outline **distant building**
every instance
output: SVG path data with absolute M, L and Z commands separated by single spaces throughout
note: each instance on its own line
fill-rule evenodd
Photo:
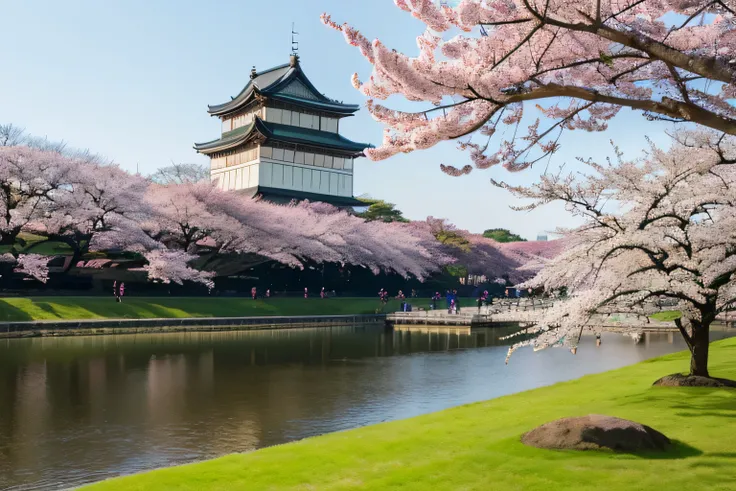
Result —
M 209 107 L 208 113 L 222 120 L 222 137 L 209 142 L 194 144 L 197 151 L 210 157 L 211 179 L 223 190 L 238 191 L 249 197 L 260 196 L 269 201 L 282 202 L 307 199 L 348 207 L 365 205 L 353 197 L 353 173 L 355 160 L 363 155 L 363 151 L 368 145 L 351 141 L 339 135 L 339 121 L 356 113 L 360 107 L 328 99 L 317 90 L 302 71 L 298 55 L 292 53 L 289 63 L 259 72 L 253 67 L 249 81 L 240 93 L 227 102 Z
M 544 234 L 539 234 L 541 235 L 538 235 L 536 240 L 539 241 L 548 241 L 548 236 Z

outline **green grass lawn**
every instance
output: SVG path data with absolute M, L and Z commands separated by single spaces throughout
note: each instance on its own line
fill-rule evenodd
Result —
M 680 318 L 682 314 L 677 309 L 672 311 L 664 311 L 656 313 L 649 317 L 654 320 L 666 322 L 670 322 Z
M 111 480 L 84 488 L 88 491 L 147 490 L 296 490 L 391 489 L 414 490 L 596 490 L 736 490 L 736 390 L 722 389 L 651 387 L 652 382 L 661 376 L 686 369 L 688 354 L 678 353 L 617 370 L 485 402 L 463 406 L 415 418 L 331 434 L 245 454 L 236 454 L 210 461 Z M 610 415 L 631 419 L 654 427 L 678 442 L 668 454 L 636 455 L 595 452 L 551 451 L 525 447 L 518 441 L 521 434 L 541 424 L 562 417 L 584 415 L 593 413 Z M 711 369 L 714 376 L 736 378 L 736 338 L 713 343 Z M 508 370 L 515 369 L 513 356 Z
M 0 246 L 0 254 L 10 252 L 14 248 L 17 252 L 22 253 L 30 252 L 36 254 L 53 256 L 54 255 L 69 255 L 73 252 L 67 244 L 53 241 L 49 241 L 44 237 L 26 233 L 21 233 L 18 239 L 22 239 L 13 246 L 9 245 Z
M 108 318 L 163 318 L 307 315 L 370 314 L 383 307 L 377 298 L 334 298 L 330 299 L 310 298 L 274 298 L 254 301 L 248 298 L 186 297 L 128 297 L 121 303 L 115 302 L 113 297 L 60 297 L 36 297 L 6 298 L 0 299 L 0 321 L 101 319 Z M 399 310 L 401 303 L 397 300 L 391 300 L 383 311 L 390 312 Z M 426 299 L 408 300 L 416 307 L 428 308 L 430 301 Z M 462 305 L 471 305 L 467 299 Z

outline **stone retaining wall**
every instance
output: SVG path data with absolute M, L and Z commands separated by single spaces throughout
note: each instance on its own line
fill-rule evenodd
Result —
M 360 315 L 289 316 L 269 317 L 202 318 L 162 319 L 108 319 L 94 320 L 9 322 L 0 323 L 0 338 L 16 338 L 20 337 L 96 335 L 173 332 L 250 330 L 269 329 L 281 329 L 377 323 L 384 323 L 386 316 L 382 314 Z

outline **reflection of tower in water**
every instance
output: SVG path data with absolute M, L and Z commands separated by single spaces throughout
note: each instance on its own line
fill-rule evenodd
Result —
M 187 371 L 185 354 L 169 355 L 159 358 L 152 356 L 147 366 L 147 392 L 148 416 L 152 423 L 161 422 L 171 422 L 181 419 L 182 413 L 186 407 Z
M 34 462 L 37 458 L 38 449 L 35 442 L 41 439 L 50 424 L 48 413 L 49 408 L 47 390 L 47 366 L 45 362 L 30 364 L 19 371 L 17 375 L 17 388 L 15 398 L 14 416 L 15 426 L 13 430 L 15 434 L 13 445 L 14 447 L 12 455 L 8 456 L 16 465 L 23 465 Z

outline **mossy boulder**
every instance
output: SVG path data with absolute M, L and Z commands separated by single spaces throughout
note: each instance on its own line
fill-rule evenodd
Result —
M 565 418 L 547 423 L 525 434 L 520 438 L 523 444 L 539 448 L 571 450 L 609 450 L 633 453 L 643 451 L 663 451 L 671 444 L 670 440 L 663 434 L 643 424 L 615 417 L 600 415 L 588 415 L 583 417 Z

